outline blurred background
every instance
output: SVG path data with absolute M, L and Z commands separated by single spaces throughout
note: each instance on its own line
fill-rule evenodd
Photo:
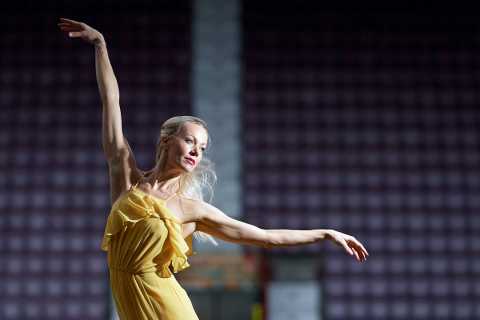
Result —
M 208 153 L 216 164 L 219 179 L 213 203 L 232 216 L 263 228 L 333 229 L 356 236 L 366 247 L 371 257 L 361 264 L 332 243 L 268 250 L 222 243 L 217 247 L 195 242 L 197 254 L 191 257 L 192 267 L 177 275 L 190 296 L 200 319 L 338 320 L 383 319 L 480 319 L 480 133 L 480 24 L 473 8 L 396 3 L 387 6 L 341 3 L 217 0 L 187 1 L 86 1 L 80 2 L 49 1 L 43 2 L 17 1 L 2 5 L 0 16 L 0 319 L 116 319 L 109 288 L 106 254 L 99 248 L 110 206 L 107 164 L 101 145 L 101 105 L 95 77 L 94 48 L 78 39 L 68 39 L 56 26 L 59 16 L 82 21 L 103 32 L 119 84 L 124 132 L 143 171 L 154 167 L 154 149 L 161 122 L 174 115 L 194 114 L 207 120 L 213 142 Z

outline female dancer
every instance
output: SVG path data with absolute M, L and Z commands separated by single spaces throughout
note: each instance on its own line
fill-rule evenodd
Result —
M 212 187 L 207 178 L 215 175 L 203 153 L 208 143 L 207 124 L 199 118 L 188 116 L 172 117 L 162 124 L 156 150 L 156 163 L 153 169 L 145 172 L 138 168 L 132 151 L 122 132 L 118 85 L 109 60 L 106 43 L 101 33 L 84 23 L 62 18 L 57 25 L 72 38 L 81 38 L 95 47 L 96 75 L 103 108 L 103 148 L 109 167 L 112 206 L 106 226 L 101 249 L 107 251 L 111 288 L 120 318 L 125 319 L 180 319 L 189 320 L 198 318 L 185 291 L 178 283 L 173 274 L 188 267 L 187 255 L 191 249 L 185 239 L 195 233 L 212 240 L 211 235 L 235 243 L 261 246 L 266 248 L 314 243 L 323 240 L 330 240 L 341 246 L 359 261 L 365 261 L 368 253 L 364 246 L 352 236 L 330 229 L 298 230 L 265 230 L 231 218 L 202 199 L 202 187 Z

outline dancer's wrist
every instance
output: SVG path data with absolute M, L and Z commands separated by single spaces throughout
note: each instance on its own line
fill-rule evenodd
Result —
M 101 48 L 106 47 L 106 43 L 104 38 L 103 35 L 100 35 L 98 38 L 93 41 L 94 46 L 97 48 Z

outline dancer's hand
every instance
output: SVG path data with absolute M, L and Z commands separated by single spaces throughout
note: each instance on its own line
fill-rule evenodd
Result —
M 332 240 L 336 244 L 341 246 L 351 255 L 355 255 L 358 261 L 362 262 L 366 260 L 367 256 L 369 255 L 367 251 L 361 243 L 356 239 L 352 236 L 330 229 L 326 230 L 325 239 Z
M 73 38 L 77 38 L 79 37 L 89 43 L 96 45 L 100 44 L 104 41 L 104 37 L 100 32 L 95 29 L 84 23 L 69 19 L 64 18 L 60 18 L 61 22 L 58 23 L 58 25 L 63 32 L 67 33 L 69 37 Z

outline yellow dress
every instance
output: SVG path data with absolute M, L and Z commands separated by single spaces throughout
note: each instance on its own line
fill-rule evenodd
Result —
M 111 288 L 120 319 L 124 319 L 199 320 L 185 290 L 180 286 L 172 272 L 178 272 L 188 267 L 187 254 L 191 253 L 191 248 L 182 236 L 181 224 L 166 206 L 166 200 L 151 195 L 137 188 L 137 183 L 114 203 L 109 214 L 101 247 L 107 254 Z

